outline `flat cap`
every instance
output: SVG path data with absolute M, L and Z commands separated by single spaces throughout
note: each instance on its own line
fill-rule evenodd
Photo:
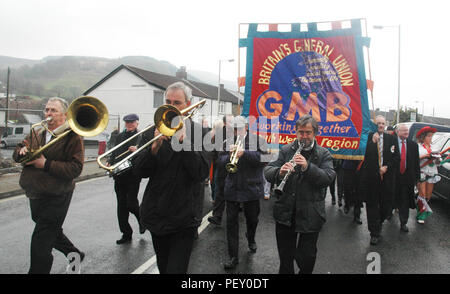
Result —
M 128 121 L 135 121 L 139 120 L 139 116 L 136 114 L 129 114 L 125 116 L 124 115 L 123 120 L 127 122 Z

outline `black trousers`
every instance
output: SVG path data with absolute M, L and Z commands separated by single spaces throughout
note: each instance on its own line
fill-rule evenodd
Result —
M 317 247 L 316 245 L 318 240 L 319 232 L 305 233 L 301 233 L 295 232 L 294 226 L 287 226 L 276 222 L 276 234 L 277 244 L 280 261 L 279 274 L 294 274 L 294 260 L 295 260 L 299 269 L 299 274 L 312 274 L 316 259 L 317 251 Z
M 360 196 L 359 182 L 359 178 L 355 170 L 351 170 L 343 169 L 344 185 L 344 194 L 345 206 L 349 208 L 354 206 L 354 217 L 360 217 L 361 208 L 362 206 L 362 202 Z
M 160 274 L 186 274 L 188 267 L 193 244 L 195 234 L 197 230 L 197 227 L 190 227 L 177 232 L 166 235 L 158 235 L 151 233 L 154 248 L 157 260 L 157 264 Z
M 72 192 L 68 194 L 56 196 L 50 196 L 40 199 L 30 199 L 31 218 L 36 223 L 31 240 L 31 247 L 30 251 L 31 255 L 29 274 L 50 274 L 53 261 L 52 249 L 54 248 L 66 255 L 72 252 L 80 252 L 73 244 L 63 233 L 62 226 L 68 211 L 72 196 Z
M 131 237 L 133 232 L 133 231 L 128 221 L 129 217 L 129 213 L 134 214 L 138 221 L 140 221 L 139 208 L 138 195 L 140 183 L 140 180 L 133 182 L 127 182 L 115 181 L 114 188 L 116 193 L 117 199 L 117 214 L 119 226 L 120 230 L 125 237 Z
M 382 226 L 382 222 L 392 213 L 393 202 L 392 204 L 391 194 L 388 188 L 385 183 L 382 183 L 378 185 L 370 185 L 367 187 L 366 200 L 366 208 L 368 227 L 371 236 L 380 236 Z
M 398 192 L 399 190 L 399 195 L 397 195 L 398 199 L 397 203 L 399 207 L 398 206 L 399 212 L 399 218 L 401 225 L 406 225 L 408 221 L 409 217 L 409 212 L 410 206 L 409 208 L 410 198 L 408 184 L 406 177 L 402 175 L 399 176 L 399 182 L 396 184 L 400 186 L 399 187 Z
M 342 168 L 340 168 L 336 170 L 336 176 L 333 181 L 331 185 L 329 186 L 332 199 L 335 199 L 336 193 L 336 182 L 337 184 L 337 190 L 338 198 L 339 200 L 343 199 L 344 195 L 344 172 Z
M 215 199 L 214 204 L 212 210 L 212 216 L 217 219 L 220 220 L 222 219 L 223 213 L 225 209 L 224 188 L 224 179 L 221 179 L 215 175 L 214 186 L 215 184 Z
M 239 208 L 241 203 L 232 201 L 226 201 L 227 221 L 227 239 L 229 256 L 238 258 L 239 238 Z M 243 202 L 243 206 L 244 214 L 246 219 L 247 235 L 248 242 L 255 242 L 255 236 L 258 223 L 259 219 L 258 218 L 260 211 L 260 204 L 258 199 L 253 201 Z

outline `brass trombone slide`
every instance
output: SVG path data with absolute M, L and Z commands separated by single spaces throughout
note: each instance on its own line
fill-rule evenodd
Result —
M 130 159 L 135 156 L 144 149 L 162 136 L 172 137 L 177 131 L 183 127 L 183 121 L 188 118 L 189 118 L 201 107 L 206 103 L 206 99 L 204 99 L 180 111 L 175 107 L 171 105 L 162 105 L 155 111 L 154 120 L 155 124 L 148 126 L 139 132 L 114 147 L 98 157 L 97 160 L 99 167 L 105 169 L 108 173 L 111 176 L 119 174 L 132 167 L 132 164 Z M 148 142 L 141 146 L 135 151 L 120 161 L 110 166 L 103 164 L 101 160 L 123 145 L 137 136 L 147 131 L 155 125 L 160 134 Z M 178 122 L 176 126 L 172 126 L 173 120 L 178 117 L 183 117 L 183 119 Z M 185 116 L 183 116 L 189 112 L 192 112 Z M 121 157 L 124 153 L 123 153 L 117 157 Z

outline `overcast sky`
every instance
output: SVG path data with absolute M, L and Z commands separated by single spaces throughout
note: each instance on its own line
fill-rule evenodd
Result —
M 432 115 L 434 107 L 435 116 L 450 118 L 450 84 L 448 80 L 449 61 L 447 53 L 450 46 L 448 12 L 444 1 L 436 0 L 421 1 L 367 0 L 352 1 L 348 0 L 293 1 L 239 0 L 218 1 L 208 0 L 177 1 L 101 0 L 0 0 L 0 55 L 32 59 L 39 59 L 51 55 L 70 55 L 115 58 L 132 55 L 148 56 L 167 61 L 177 66 L 218 73 L 219 59 L 235 59 L 234 63 L 222 63 L 221 76 L 225 79 L 235 81 L 238 75 L 238 35 L 239 23 L 299 23 L 327 21 L 357 18 L 366 18 L 368 26 L 368 36 L 372 39 L 369 53 L 372 78 L 375 82 L 374 97 L 374 106 L 383 110 L 397 109 L 398 29 L 394 27 L 381 30 L 372 29 L 373 25 L 401 25 L 401 106 L 418 107 L 421 114 L 423 103 L 425 115 Z M 241 54 L 241 76 L 245 73 L 245 54 Z

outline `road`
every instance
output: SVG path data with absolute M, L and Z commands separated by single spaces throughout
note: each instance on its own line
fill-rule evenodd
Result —
M 388 274 L 407 273 L 450 273 L 449 263 L 450 259 L 450 208 L 448 204 L 437 199 L 430 202 L 434 212 L 425 225 L 420 225 L 413 221 L 416 212 L 412 211 L 409 223 L 410 233 L 404 233 L 399 230 L 398 215 L 383 225 L 382 241 L 376 246 L 370 246 L 365 213 L 362 214 L 363 225 L 359 226 L 352 223 L 351 212 L 347 215 L 336 206 L 332 206 L 329 195 L 326 202 L 327 222 L 319 236 L 317 260 L 314 273 L 321 274 L 365 274 L 372 259 L 367 260 L 368 254 L 372 252 L 379 254 L 381 273 Z M 81 272 L 87 274 L 104 273 L 108 274 L 157 273 L 151 237 L 147 231 L 144 235 L 137 234 L 138 226 L 136 220 L 130 216 L 130 222 L 135 232 L 132 243 L 124 245 L 116 245 L 114 241 L 120 237 L 116 214 L 116 199 L 113 190 L 113 182 L 111 178 L 104 177 L 77 183 L 70 208 L 64 226 L 64 233 L 87 255 L 81 266 Z M 0 274 L 13 273 L 27 273 L 29 265 L 29 252 L 30 240 L 34 225 L 30 217 L 29 205 L 26 197 L 22 195 L 0 201 Z M 239 266 L 228 273 L 274 274 L 278 269 L 278 259 L 272 214 L 272 207 L 275 199 L 261 200 L 261 213 L 256 239 L 259 248 L 255 254 L 247 253 L 244 220 L 241 213 Z M 201 228 L 199 239 L 195 241 L 188 272 L 194 274 L 226 274 L 221 264 L 226 258 L 226 242 L 225 225 L 218 227 L 210 225 L 206 220 Z M 67 259 L 55 249 L 52 273 L 66 273 Z M 204 215 L 208 214 L 211 208 L 208 187 L 204 203 Z M 147 180 L 144 179 L 141 184 L 139 199 L 141 199 Z
M 89 159 L 96 158 L 98 155 L 98 146 L 96 145 L 85 145 L 85 159 Z M 14 149 L 13 147 L 8 147 L 8 148 L 0 150 L 0 153 L 3 158 L 11 158 L 13 153 Z

